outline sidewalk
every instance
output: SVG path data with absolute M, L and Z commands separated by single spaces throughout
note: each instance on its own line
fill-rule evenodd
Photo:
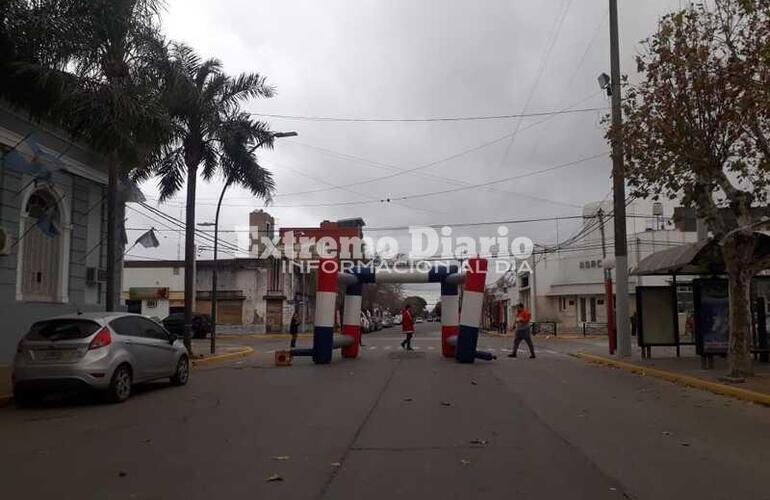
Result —
M 218 337 L 216 351 L 213 355 L 210 351 L 210 339 L 192 339 L 193 358 L 192 363 L 193 367 L 205 365 L 216 362 L 248 356 L 253 353 L 253 349 L 247 346 L 230 344 L 225 344 L 226 338 Z
M 631 358 L 621 360 L 608 354 L 606 337 L 603 339 L 576 339 L 572 340 L 576 347 L 573 351 L 576 355 L 588 361 L 623 369 L 643 375 L 653 376 L 674 382 L 762 404 L 770 404 L 770 363 L 754 362 L 755 376 L 743 383 L 736 384 L 724 382 L 721 378 L 728 372 L 727 360 L 720 357 L 714 359 L 714 369 L 702 369 L 700 357 L 696 355 L 694 346 L 681 346 L 681 357 L 677 359 L 675 347 L 654 347 L 652 351 L 652 359 L 642 359 L 640 348 L 634 344 Z

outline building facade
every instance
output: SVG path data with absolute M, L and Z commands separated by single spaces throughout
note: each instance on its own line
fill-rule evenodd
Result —
M 278 333 L 287 331 L 294 309 L 294 298 L 299 278 L 289 273 L 281 273 L 281 262 L 276 259 L 236 258 L 232 259 L 218 259 L 217 264 L 217 324 L 223 326 L 252 333 Z M 172 313 L 184 311 L 184 261 L 143 260 L 139 261 L 125 261 L 122 297 L 128 310 L 134 312 L 161 319 Z M 195 312 L 210 314 L 212 309 L 211 288 L 214 265 L 213 260 L 196 261 L 196 291 Z M 279 303 L 273 297 L 283 297 Z
M 515 284 L 505 287 L 498 285 L 492 291 L 500 302 L 505 301 L 508 319 L 515 317 L 512 308 L 520 301 L 532 312 L 535 321 L 556 323 L 561 331 L 582 330 L 584 325 L 602 330 L 607 322 L 607 310 L 605 280 L 605 266 L 612 263 L 604 257 L 614 255 L 614 239 L 612 219 L 606 216 L 612 212 L 611 203 L 596 203 L 585 206 L 582 231 L 586 235 L 557 248 L 536 253 L 527 261 L 528 269 L 516 276 Z M 661 206 L 641 202 L 630 206 L 628 227 L 632 231 L 627 236 L 629 268 L 633 268 L 643 259 L 653 253 L 676 246 L 697 241 L 697 235 L 693 213 L 677 209 L 666 217 Z M 669 284 L 665 277 L 647 277 L 629 276 L 629 315 L 635 312 L 635 290 L 637 286 L 663 286 Z M 602 239 L 602 221 L 604 226 Z
M 0 339 L 0 364 L 11 361 L 17 344 L 33 322 L 52 316 L 80 311 L 104 310 L 105 297 L 107 165 L 104 160 L 85 148 L 73 143 L 63 132 L 28 121 L 20 114 L 0 105 L 0 145 L 2 160 L 0 167 L 0 312 L 6 320 Z

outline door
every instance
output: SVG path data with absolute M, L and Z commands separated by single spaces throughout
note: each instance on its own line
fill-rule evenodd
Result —
M 242 301 L 218 301 L 217 306 L 217 324 L 238 325 L 243 324 L 243 312 Z
M 597 306 L 596 299 L 597 298 L 594 297 L 590 298 L 590 321 L 595 323 L 596 322 L 597 312 Z
M 138 316 L 125 316 L 112 321 L 110 325 L 122 338 L 123 343 L 132 356 L 134 376 L 135 381 L 152 379 L 170 375 L 175 368 L 174 363 L 175 348 L 169 343 L 169 337 L 165 330 L 151 320 Z
M 579 321 L 584 324 L 587 320 L 586 300 L 585 297 L 580 297 L 579 302 Z
M 148 372 L 151 377 L 162 377 L 169 376 L 175 372 L 175 356 L 176 350 L 170 342 L 170 338 L 165 329 L 153 321 L 142 317 L 135 318 L 141 326 L 141 343 L 144 353 L 147 357 L 148 367 Z
M 266 305 L 266 333 L 282 333 L 282 319 L 283 305 L 282 300 L 267 300 Z

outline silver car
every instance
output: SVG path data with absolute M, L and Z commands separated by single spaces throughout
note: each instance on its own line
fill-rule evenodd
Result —
M 140 315 L 108 312 L 61 316 L 37 322 L 19 342 L 13 368 L 13 387 L 15 400 L 22 405 L 34 402 L 46 392 L 67 389 L 95 389 L 104 393 L 106 399 L 112 402 L 124 402 L 131 394 L 133 384 L 169 377 L 175 385 L 185 385 L 189 378 L 190 364 L 187 352 L 181 340 L 166 331 L 159 323 Z

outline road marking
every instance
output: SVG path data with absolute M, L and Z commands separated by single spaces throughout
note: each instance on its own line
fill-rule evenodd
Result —
M 367 350 L 371 350 L 369 351 L 374 350 L 378 348 L 375 346 L 371 346 L 367 348 L 369 349 Z
M 435 350 L 435 346 L 430 346 L 429 345 L 428 350 Z
M 384 349 L 387 350 L 391 350 L 391 346 L 385 346 Z
M 271 351 L 267 351 L 264 353 L 270 355 L 275 353 L 275 350 L 269 350 Z

